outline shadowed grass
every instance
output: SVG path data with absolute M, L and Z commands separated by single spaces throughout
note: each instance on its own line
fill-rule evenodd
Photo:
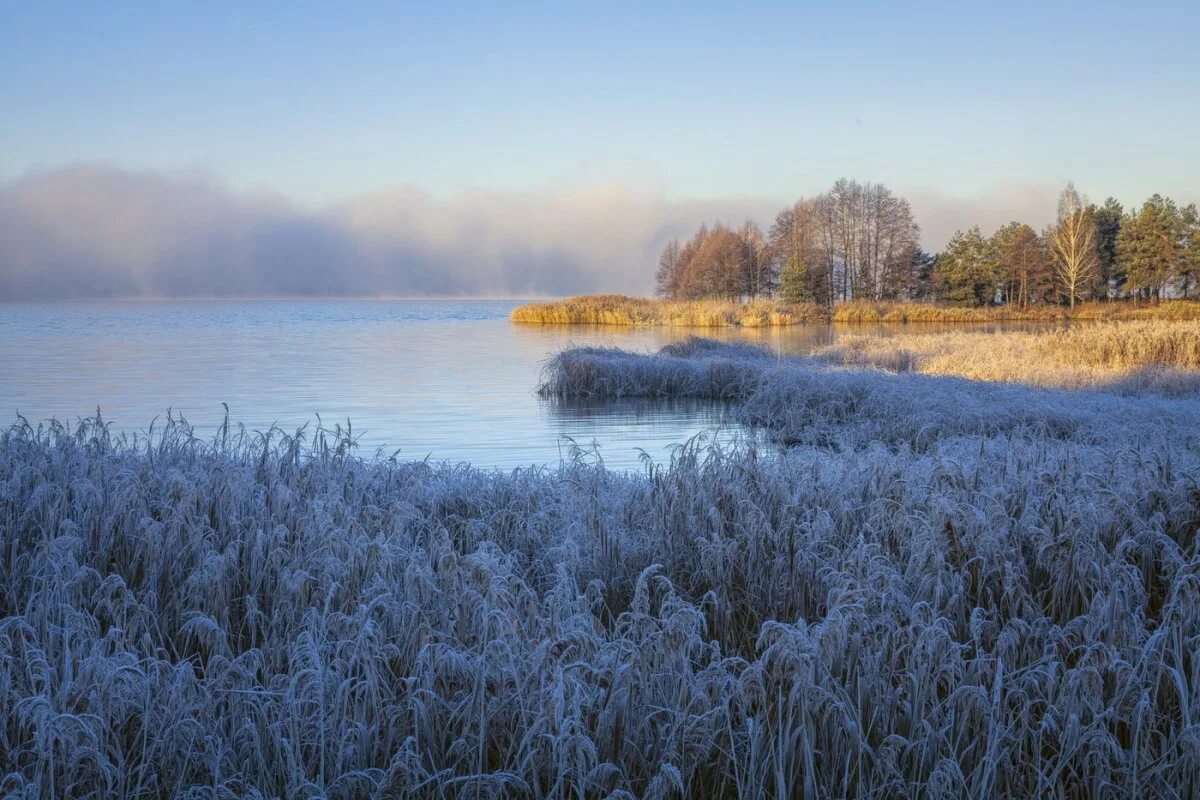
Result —
M 507 474 L 425 463 L 359 459 L 347 434 L 222 433 L 207 443 L 176 419 L 147 439 L 115 439 L 98 419 L 37 429 L 21 423 L 0 434 L 0 754 L 3 793 L 16 797 L 531 797 L 1194 796 L 1200 789 L 1195 643 L 1200 635 L 1200 456 L 1195 425 L 1119 397 L 1082 411 L 1102 431 L 1120 409 L 1137 435 L 1045 438 L 1036 424 L 995 435 L 934 434 L 924 455 L 869 444 L 797 449 L 785 457 L 693 445 L 639 475 L 617 474 L 583 461 Z

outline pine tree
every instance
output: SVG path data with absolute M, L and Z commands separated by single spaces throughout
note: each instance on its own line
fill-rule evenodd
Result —
M 990 245 L 997 269 L 997 282 L 1004 302 L 1024 306 L 1040 298 L 1049 282 L 1050 268 L 1046 251 L 1041 240 L 1031 227 L 1023 223 L 1013 222 L 998 230 L 991 238 Z
M 935 280 L 937 257 L 921 249 L 915 249 L 909 267 L 910 278 L 907 299 L 917 301 L 932 301 L 936 295 Z
M 1180 269 L 1181 287 L 1184 299 L 1188 299 L 1192 288 L 1195 284 L 1200 271 L 1200 212 L 1194 204 L 1190 204 L 1181 211 L 1180 216 L 1182 227 L 1183 240 L 1181 250 L 1181 264 Z
M 782 300 L 789 303 L 808 302 L 814 300 L 811 284 L 810 272 L 804 261 L 797 257 L 793 256 L 788 258 L 780 272 L 780 278 L 779 293 Z
M 1158 299 L 1162 297 L 1170 281 L 1177 276 L 1182 265 L 1183 221 L 1173 201 L 1155 194 L 1136 212 L 1125 219 L 1118 234 L 1117 245 L 1118 258 L 1126 275 L 1127 284 L 1140 294 Z
M 960 305 L 985 305 L 991 300 L 994 293 L 994 260 L 987 242 L 976 225 L 966 232 L 958 231 L 937 258 L 935 270 L 940 297 L 947 302 Z
M 1116 251 L 1116 242 L 1123 217 L 1123 208 L 1118 201 L 1110 197 L 1099 207 L 1089 206 L 1096 228 L 1096 246 L 1099 278 L 1096 292 L 1099 296 L 1107 298 L 1111 295 L 1119 295 L 1125 280 Z

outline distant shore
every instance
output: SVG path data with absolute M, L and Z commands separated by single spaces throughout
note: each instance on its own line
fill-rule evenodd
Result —
M 633 326 L 728 327 L 765 327 L 828 323 L 905 323 L 914 322 L 959 323 L 1012 321 L 1101 320 L 1189 320 L 1200 319 L 1200 301 L 1176 300 L 1152 303 L 1124 301 L 1078 303 L 1073 309 L 1064 306 L 1050 305 L 965 307 L 915 302 L 850 302 L 829 306 L 807 303 L 788 303 L 772 300 L 756 300 L 745 302 L 712 300 L 676 301 L 616 295 L 584 295 L 559 300 L 526 304 L 513 310 L 510 316 L 513 322 L 539 324 L 573 324 Z

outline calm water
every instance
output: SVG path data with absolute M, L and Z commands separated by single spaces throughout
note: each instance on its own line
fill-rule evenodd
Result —
M 650 351 L 690 333 L 686 330 L 524 326 L 508 322 L 507 315 L 520 301 L 466 300 L 192 300 L 184 301 L 119 301 L 0 305 L 0 422 L 8 424 L 18 411 L 32 420 L 77 418 L 99 407 L 117 430 L 142 430 L 169 408 L 182 413 L 203 432 L 213 431 L 228 403 L 233 419 L 260 430 L 274 423 L 291 430 L 319 413 L 327 425 L 350 419 L 365 451 L 399 448 L 402 457 L 471 462 L 484 467 L 508 467 L 557 462 L 569 441 L 598 446 L 605 463 L 620 468 L 636 466 L 641 449 L 657 459 L 667 458 L 671 446 L 707 430 L 729 437 L 734 430 L 726 412 L 716 407 L 647 402 L 564 404 L 539 399 L 534 391 L 540 365 L 549 355 L 571 344 L 599 344 Z M 804 352 L 836 335 L 829 326 L 802 326 L 763 332 L 707 331 L 703 334 L 756 340 L 788 352 Z

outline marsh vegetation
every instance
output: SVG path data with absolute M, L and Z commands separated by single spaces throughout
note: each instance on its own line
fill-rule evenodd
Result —
M 716 300 L 674 301 L 631 297 L 620 295 L 588 295 L 553 301 L 529 303 L 515 308 L 511 313 L 511 320 L 521 323 L 636 326 L 659 325 L 699 328 L 738 327 L 753 328 L 818 323 L 828 321 L 828 310 L 814 304 L 792 304 L 769 301 L 735 302 Z
M 500 472 L 359 454 L 346 429 L 254 432 L 228 427 L 202 440 L 178 417 L 137 437 L 114 435 L 98 416 L 73 426 L 16 424 L 0 435 L 0 748 L 3 794 L 14 797 L 782 797 L 1193 796 L 1200 791 L 1200 741 L 1193 717 L 1200 701 L 1200 551 L 1200 404 L 1194 395 L 1095 383 L 1069 390 L 920 373 L 948 348 L 979 349 L 969 335 L 913 351 L 900 367 L 862 345 L 791 359 L 757 347 L 690 339 L 651 355 L 596 348 L 568 350 L 548 363 L 540 389 L 551 397 L 683 396 L 725 400 L 778 444 L 711 446 L 697 439 L 638 472 L 613 472 L 582 451 L 555 467 Z M 1115 329 L 1092 361 L 1120 378 L 1130 356 L 1182 371 L 1195 365 L 1188 331 Z M 1020 346 L 1049 352 L 1077 347 L 1070 332 Z
M 510 319 L 519 323 L 713 328 L 726 327 L 756 328 L 820 323 L 849 324 L 916 323 L 991 323 L 1013 321 L 1054 322 L 1068 320 L 1108 321 L 1125 320 L 1200 320 L 1200 302 L 1179 300 L 1151 304 L 1086 302 L 1071 308 L 1056 305 L 1020 306 L 962 306 L 917 302 L 877 302 L 857 301 L 828 306 L 805 302 L 791 303 L 780 300 L 739 301 L 714 299 L 685 301 L 663 300 L 617 295 L 587 295 L 557 300 L 529 303 L 512 310 Z

